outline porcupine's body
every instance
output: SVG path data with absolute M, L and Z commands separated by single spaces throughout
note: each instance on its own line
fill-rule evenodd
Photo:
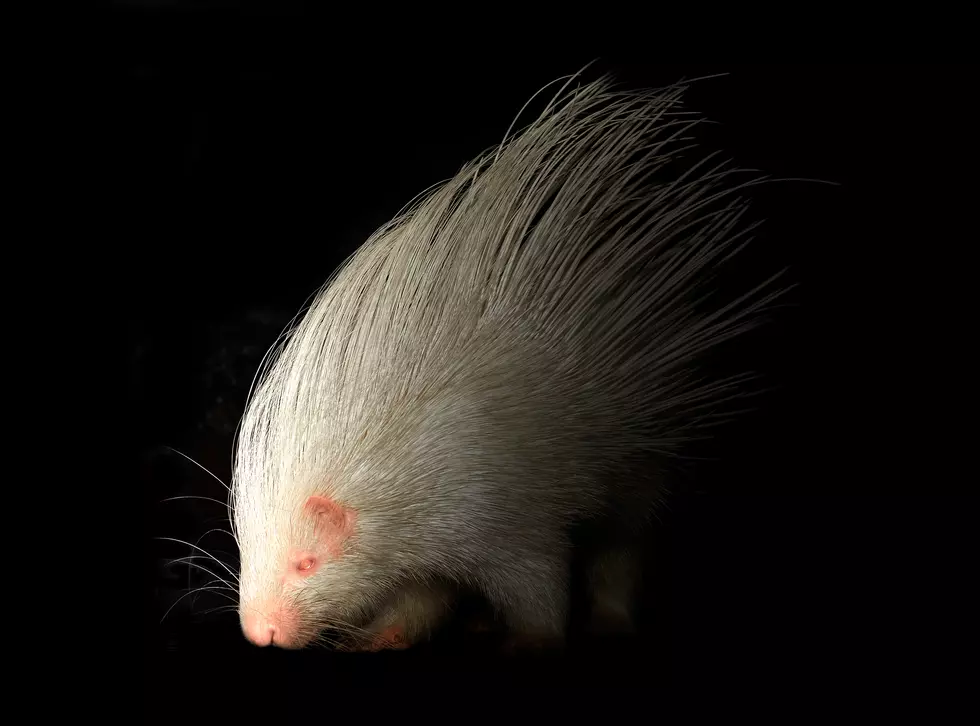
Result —
M 742 241 L 732 230 L 743 210 L 728 170 L 711 162 L 665 182 L 660 173 L 682 148 L 696 119 L 679 108 L 681 86 L 645 95 L 612 92 L 604 81 L 573 89 L 523 132 L 470 166 L 370 239 L 331 280 L 284 343 L 253 394 L 239 434 L 232 503 L 241 555 L 241 618 L 252 642 L 298 648 L 320 638 L 327 627 L 363 626 L 368 636 L 398 632 L 408 643 L 428 631 L 445 611 L 443 583 L 456 583 L 483 593 L 513 630 L 528 637 L 560 638 L 566 625 L 571 528 L 582 521 L 609 521 L 607 530 L 627 537 L 644 523 L 661 490 L 654 461 L 671 455 L 732 383 L 701 381 L 694 365 L 704 350 L 740 331 L 765 299 L 707 312 L 695 308 L 695 282 Z M 635 568 L 618 537 L 592 553 L 596 603 L 610 613 L 623 615 Z

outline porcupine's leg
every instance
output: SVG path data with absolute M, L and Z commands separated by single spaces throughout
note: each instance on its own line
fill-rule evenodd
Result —
M 588 566 L 588 581 L 592 602 L 590 629 L 595 635 L 627 635 L 633 633 L 635 600 L 638 595 L 641 573 L 641 563 L 639 558 L 627 545 L 610 545 L 599 550 L 591 557 Z
M 482 576 L 485 593 L 491 603 L 503 617 L 510 633 L 505 647 L 507 651 L 536 650 L 559 648 L 564 644 L 567 622 L 568 606 L 569 564 L 565 554 L 524 554 L 517 557 L 507 566 L 500 566 Z
M 356 650 L 377 651 L 387 649 L 404 649 L 429 639 L 435 630 L 451 610 L 456 595 L 449 586 L 437 583 L 426 584 L 410 583 L 399 589 L 370 624 L 364 629 L 373 634 L 373 638 L 366 639 Z

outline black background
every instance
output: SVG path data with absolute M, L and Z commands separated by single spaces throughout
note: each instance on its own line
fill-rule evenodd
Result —
M 955 319 L 970 292 L 951 279 L 952 256 L 977 236 L 966 224 L 976 197 L 975 70 L 969 66 L 669 64 L 658 58 L 601 56 L 588 73 L 608 72 L 636 88 L 727 72 L 695 85 L 687 102 L 719 124 L 708 134 L 740 163 L 779 176 L 829 180 L 839 186 L 789 182 L 760 190 L 754 213 L 769 220 L 746 265 L 790 265 L 798 286 L 787 309 L 755 337 L 754 359 L 776 387 L 763 406 L 719 438 L 695 480 L 671 501 L 659 531 L 646 638 L 630 647 L 582 653 L 542 664 L 508 661 L 465 649 L 361 657 L 259 650 L 244 642 L 232 613 L 205 613 L 224 601 L 186 598 L 159 621 L 184 588 L 204 581 L 164 561 L 186 555 L 186 549 L 153 537 L 198 538 L 224 514 L 221 506 L 203 501 L 161 502 L 180 494 L 223 498 L 220 484 L 164 447 L 175 447 L 228 481 L 232 432 L 258 358 L 295 311 L 348 253 L 413 197 L 501 138 L 523 103 L 544 84 L 594 60 L 588 49 L 543 58 L 397 51 L 343 57 L 299 30 L 296 13 L 240 12 L 231 2 L 208 12 L 187 12 L 179 2 L 116 3 L 110 17 L 123 28 L 97 81 L 111 91 L 105 108 L 112 170 L 122 186 L 118 229 L 128 267 L 128 367 L 134 463 L 144 510 L 143 611 L 147 705 L 158 716 L 175 706 L 185 718 L 207 707 L 278 710 L 294 690 L 363 688 L 381 695 L 407 682 L 428 702 L 446 695 L 450 681 L 479 688 L 528 686 L 616 687 L 641 701 L 649 688 L 676 683 L 736 682 L 834 687 L 936 675 L 956 682 L 973 672 L 972 628 L 967 617 L 975 570 L 977 502 L 969 475 L 951 465 L 971 415 L 938 412 L 966 394 L 949 388 L 961 358 L 954 344 L 969 330 Z M 204 543 L 233 551 L 217 534 Z

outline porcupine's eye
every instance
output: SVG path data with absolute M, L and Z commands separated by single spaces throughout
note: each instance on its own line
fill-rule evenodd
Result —
M 320 558 L 315 549 L 307 548 L 294 548 L 289 551 L 286 559 L 287 571 L 289 577 L 294 580 L 307 578 L 313 575 L 319 570 L 320 562 Z
M 299 561 L 297 565 L 297 569 L 302 572 L 312 570 L 315 564 L 314 558 L 308 557 Z

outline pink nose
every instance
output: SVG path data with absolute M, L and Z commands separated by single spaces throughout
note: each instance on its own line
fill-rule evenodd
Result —
M 242 619 L 242 625 L 243 631 L 248 640 L 254 644 L 263 647 L 271 645 L 274 641 L 276 637 L 277 628 L 273 622 L 263 614 L 250 609 L 244 615 Z

